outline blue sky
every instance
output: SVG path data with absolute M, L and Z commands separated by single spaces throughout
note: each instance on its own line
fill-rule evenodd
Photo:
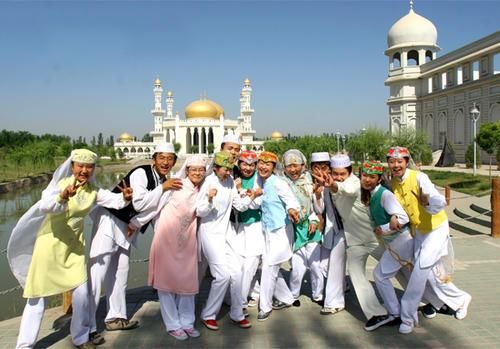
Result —
M 0 1 L 0 129 L 27 130 L 36 134 L 49 133 L 90 137 L 99 133 L 116 136 L 126 131 L 140 138 L 152 129 L 153 82 L 158 74 L 165 90 L 173 90 L 176 109 L 183 116 L 184 107 L 203 93 L 224 107 L 228 118 L 234 119 L 239 111 L 239 95 L 243 80 L 248 76 L 252 81 L 255 113 L 253 123 L 259 137 L 268 136 L 274 130 L 297 135 L 339 131 L 345 134 L 369 126 L 388 127 L 387 106 L 388 88 L 384 86 L 389 61 L 384 55 L 387 33 L 394 22 L 409 12 L 408 1 L 372 1 L 19 1 Z M 416 12 L 432 21 L 437 28 L 442 55 L 500 29 L 500 1 L 416 1 L 414 7 Z

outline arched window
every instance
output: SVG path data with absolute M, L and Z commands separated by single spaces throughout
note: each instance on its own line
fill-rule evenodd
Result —
M 432 61 L 433 59 L 433 55 L 431 51 L 429 50 L 427 50 L 425 54 L 425 61 L 426 63 Z
M 465 136 L 465 121 L 463 111 L 462 109 L 458 109 L 455 113 L 454 141 L 455 144 L 464 144 Z
M 412 66 L 419 65 L 419 58 L 418 53 L 416 50 L 412 50 L 408 52 L 407 57 L 407 61 L 409 66 Z
M 401 66 L 401 56 L 399 52 L 397 52 L 393 55 L 392 60 L 392 67 L 393 69 L 402 67 Z

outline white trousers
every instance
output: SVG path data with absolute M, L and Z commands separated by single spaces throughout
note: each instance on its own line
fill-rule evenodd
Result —
M 242 307 L 245 308 L 247 307 L 247 300 L 250 293 L 255 287 L 256 282 L 254 278 L 255 277 L 258 266 L 261 259 L 260 255 L 256 256 L 251 256 L 243 257 L 242 268 L 242 282 L 241 286 L 242 294 Z
M 90 305 L 92 326 L 91 331 L 96 331 L 96 311 L 101 296 L 102 286 L 104 284 L 106 295 L 107 308 L 108 310 L 105 321 L 110 321 L 117 318 L 127 319 L 126 293 L 129 270 L 129 265 L 130 249 L 125 249 L 116 244 L 113 239 L 101 233 L 94 235 L 90 251 L 90 285 L 92 293 L 92 298 Z
M 375 293 L 375 291 L 372 285 L 366 276 L 366 267 L 367 259 L 369 255 L 373 256 L 376 260 L 379 260 L 383 251 L 383 247 L 380 246 L 378 242 L 374 241 L 375 242 L 369 242 L 363 245 L 358 245 L 348 246 L 346 250 L 347 262 L 347 269 L 359 303 L 366 318 L 369 319 L 374 316 L 386 315 L 387 311 L 380 303 Z
M 326 260 L 327 262 L 326 268 L 322 268 L 326 279 L 324 307 L 329 308 L 345 308 L 345 302 L 344 294 L 345 286 L 346 256 L 345 238 L 344 234 L 335 234 L 333 247 L 331 250 L 322 247 L 322 255 L 327 255 L 326 259 L 322 257 L 322 261 Z
M 240 321 L 244 319 L 242 303 L 243 304 L 241 287 L 242 283 L 242 264 L 241 257 L 235 254 L 233 250 L 228 246 L 226 246 L 226 264 L 218 264 L 208 263 L 212 275 L 214 279 L 211 284 L 210 291 L 204 308 L 201 313 L 202 320 L 215 320 L 219 312 L 227 290 L 229 286 L 231 298 L 230 318 L 235 321 Z
M 318 301 L 323 300 L 323 292 L 324 280 L 321 268 L 321 245 L 316 242 L 312 242 L 303 246 L 292 255 L 292 270 L 290 276 L 290 290 L 295 300 L 299 298 L 303 278 L 308 268 L 310 271 L 310 275 L 313 300 Z
M 72 300 L 72 305 L 73 311 L 70 328 L 73 344 L 77 346 L 85 343 L 89 341 L 90 326 L 89 315 L 89 295 L 87 282 L 73 289 Z M 33 348 L 36 342 L 47 302 L 45 297 L 41 298 L 29 298 L 24 309 L 21 321 L 19 334 L 16 348 Z
M 158 294 L 162 317 L 167 331 L 170 331 L 182 329 L 190 329 L 194 327 L 195 317 L 195 295 L 182 295 L 158 290 Z
M 418 316 L 417 312 L 419 303 L 424 296 L 430 299 L 426 290 L 426 284 L 441 301 L 449 305 L 452 309 L 456 310 L 462 306 L 468 296 L 467 293 L 459 289 L 451 282 L 443 282 L 437 278 L 433 270 L 439 266 L 441 256 L 447 253 L 443 249 L 448 248 L 449 230 L 447 222 L 428 234 L 422 234 L 417 230 L 415 238 L 406 243 L 396 247 L 400 256 L 414 255 L 414 265 L 405 291 L 401 300 L 401 320 L 408 324 L 414 325 L 418 324 Z M 389 280 L 398 271 L 395 259 L 390 254 L 388 258 L 384 258 L 384 265 L 389 266 L 385 269 L 376 267 L 377 274 L 376 278 L 377 288 L 379 283 L 382 297 L 387 297 L 387 306 L 391 308 L 390 312 L 397 312 L 399 305 L 393 288 L 388 286 Z M 426 256 L 434 256 L 434 261 L 427 260 L 423 267 L 420 258 L 424 249 Z M 392 242 L 396 242 L 399 238 Z
M 272 310 L 272 302 L 273 296 L 280 301 L 290 305 L 294 302 L 294 298 L 283 277 L 280 271 L 280 264 L 276 265 L 269 265 L 264 259 L 262 265 L 262 271 L 260 285 L 260 291 L 259 306 L 261 311 L 268 312 Z

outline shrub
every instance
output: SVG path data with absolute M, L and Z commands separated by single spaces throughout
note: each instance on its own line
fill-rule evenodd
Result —
M 472 168 L 474 160 L 473 161 L 474 155 L 474 146 L 473 144 L 469 144 L 466 151 L 465 156 L 465 163 L 467 168 Z M 478 146 L 476 149 L 476 167 L 479 168 L 481 164 L 480 148 Z

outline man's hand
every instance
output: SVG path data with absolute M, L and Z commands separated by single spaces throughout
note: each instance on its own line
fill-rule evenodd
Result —
M 133 195 L 133 189 L 126 184 L 125 180 L 122 180 L 122 186 L 118 185 L 116 186 L 119 188 L 123 195 L 123 197 L 125 201 L 129 201 L 132 199 Z
M 298 224 L 300 220 L 300 216 L 298 211 L 292 208 L 291 207 L 288 211 L 288 214 L 290 219 L 294 224 Z
M 416 197 L 418 201 L 421 206 L 428 206 L 429 204 L 429 194 L 424 194 L 421 188 L 419 188 L 419 193 L 414 193 L 416 192 L 412 191 L 412 194 Z
M 394 216 L 391 216 L 389 227 L 391 231 L 399 231 L 401 228 L 401 226 L 398 220 L 396 215 L 392 215 Z
M 127 229 L 127 237 L 129 238 L 135 234 L 137 232 L 138 228 L 137 228 L 133 225 L 132 224 L 128 224 Z
M 316 232 L 317 228 L 317 224 L 315 223 L 310 223 L 309 226 L 308 230 L 309 234 L 309 235 L 313 235 Z
M 163 191 L 172 190 L 177 190 L 175 191 L 182 189 L 182 180 L 178 178 L 171 178 L 167 180 L 162 184 L 163 188 Z

